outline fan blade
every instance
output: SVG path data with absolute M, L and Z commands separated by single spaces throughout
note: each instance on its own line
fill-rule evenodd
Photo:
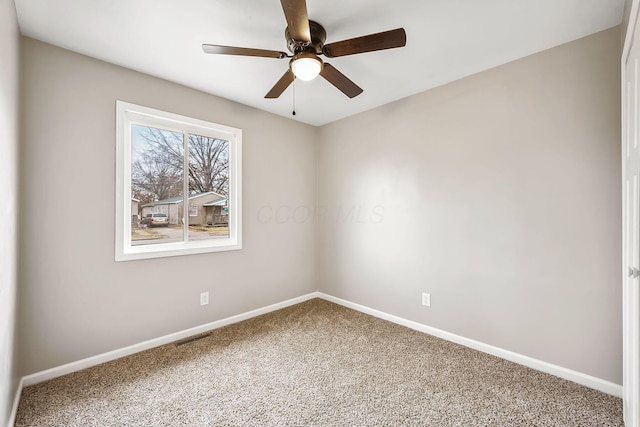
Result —
M 354 98 L 363 92 L 363 90 L 334 67 L 327 63 L 324 63 L 323 69 L 320 73 L 320 75 L 350 98 Z
M 286 52 L 268 50 L 247 48 L 218 45 L 207 44 L 203 44 L 202 48 L 205 53 L 212 54 L 235 55 L 260 57 L 275 58 L 279 59 L 287 57 Z
M 350 39 L 328 44 L 323 47 L 323 51 L 324 55 L 331 58 L 381 50 L 406 46 L 406 34 L 404 28 L 399 28 L 393 30 Z
M 287 23 L 289 33 L 294 40 L 302 42 L 310 43 L 311 41 L 309 22 L 307 13 L 306 0 L 281 0 L 281 2 Z
M 295 76 L 289 69 L 279 80 L 273 87 L 265 96 L 265 98 L 270 99 L 278 98 L 287 88 L 294 80 Z

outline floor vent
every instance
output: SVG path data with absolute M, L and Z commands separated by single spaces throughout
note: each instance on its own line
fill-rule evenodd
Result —
M 211 335 L 211 333 L 210 332 L 202 334 L 179 341 L 178 340 L 175 344 L 176 347 L 191 343 L 192 342 L 205 338 Z

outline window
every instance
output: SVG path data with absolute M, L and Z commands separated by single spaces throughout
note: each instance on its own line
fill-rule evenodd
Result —
M 117 157 L 116 178 L 116 261 L 120 261 L 241 249 L 241 130 L 128 103 L 116 101 L 116 153 Z

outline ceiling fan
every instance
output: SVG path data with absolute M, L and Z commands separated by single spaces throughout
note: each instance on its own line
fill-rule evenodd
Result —
M 332 58 L 406 46 L 406 34 L 403 28 L 368 35 L 332 43 L 325 45 L 326 31 L 319 23 L 309 20 L 307 13 L 306 0 L 280 0 L 287 23 L 285 34 L 288 49 L 292 55 L 279 51 L 208 44 L 201 45 L 205 53 L 231 55 L 250 56 L 281 59 L 290 57 L 289 68 L 285 73 L 267 94 L 264 98 L 278 98 L 296 78 L 303 80 L 311 80 L 320 75 L 351 99 L 363 92 L 361 88 L 330 64 L 322 61 L 317 55 L 323 55 L 328 58 Z

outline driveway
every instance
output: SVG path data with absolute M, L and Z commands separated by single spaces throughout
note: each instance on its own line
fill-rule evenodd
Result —
M 169 227 L 139 228 L 132 228 L 132 245 L 141 245 L 159 243 L 167 243 L 183 241 L 183 229 L 179 226 L 167 226 Z M 194 226 L 189 228 L 189 240 L 198 240 L 224 238 L 228 237 L 228 227 L 214 227 Z

